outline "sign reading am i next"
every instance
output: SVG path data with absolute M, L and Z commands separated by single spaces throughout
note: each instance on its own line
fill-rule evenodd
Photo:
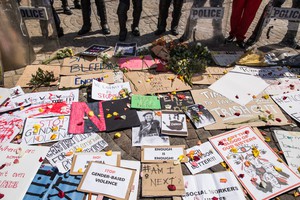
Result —
M 45 7 L 34 7 L 20 6 L 19 9 L 21 15 L 23 19 L 33 19 L 44 20 L 48 20 L 48 16 Z
M 191 19 L 195 20 L 198 19 L 222 19 L 224 15 L 224 8 L 222 7 L 201 7 L 199 8 L 192 8 L 191 11 L 192 12 Z

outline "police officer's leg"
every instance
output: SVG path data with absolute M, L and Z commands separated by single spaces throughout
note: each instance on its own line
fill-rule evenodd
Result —
M 172 15 L 171 30 L 171 34 L 176 36 L 177 35 L 179 34 L 178 30 L 178 26 L 181 15 L 181 11 L 183 6 L 183 0 L 173 0 L 173 11 Z
M 68 4 L 68 0 L 61 0 L 62 4 L 62 6 L 64 14 L 71 15 L 72 15 L 72 12 Z
M 133 4 L 133 22 L 131 26 L 132 32 L 133 35 L 136 36 L 140 36 L 140 33 L 139 28 L 138 28 L 141 15 L 142 11 L 142 0 L 132 0 Z
M 89 0 L 81 0 L 82 14 L 83 21 L 83 25 L 81 29 L 80 31 L 79 29 L 78 35 L 82 35 L 88 33 L 91 29 L 91 21 L 90 16 L 91 18 L 91 1 Z
M 74 8 L 77 9 L 81 9 L 81 5 L 79 1 L 80 0 L 76 0 L 72 1 L 74 2 Z
M 51 7 L 53 15 L 54 20 L 57 33 L 58 38 L 59 37 L 62 37 L 64 35 L 63 30 L 63 28 L 61 26 L 61 22 L 59 17 L 56 11 L 53 6 L 53 2 L 54 4 L 53 0 L 50 0 Z
M 120 41 L 124 41 L 126 39 L 127 33 L 126 23 L 127 21 L 127 11 L 129 10 L 130 4 L 130 0 L 119 0 L 118 10 L 117 11 L 119 24 L 120 30 L 119 35 L 119 39 Z
M 155 31 L 155 35 L 160 35 L 165 32 L 167 23 L 166 21 L 168 16 L 168 11 L 172 0 L 160 0 L 159 5 L 159 15 L 158 19 L 157 30 Z
M 214 19 L 212 20 L 213 32 L 213 36 L 215 36 L 219 39 L 217 40 L 223 40 L 224 38 L 222 32 L 222 19 Z M 222 7 L 222 6 L 224 2 L 224 0 L 210 0 L 210 3 L 211 7 Z
M 110 34 L 111 32 L 107 22 L 107 18 L 105 2 L 104 0 L 95 0 L 96 5 L 97 9 L 97 13 L 100 18 L 101 21 L 102 33 L 106 35 L 106 34 Z

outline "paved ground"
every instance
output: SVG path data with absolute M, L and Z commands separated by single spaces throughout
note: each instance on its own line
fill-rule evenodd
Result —
M 42 43 L 43 39 L 39 36 L 41 35 L 37 22 L 29 22 L 28 26 L 32 27 L 29 31 L 37 47 L 40 43 L 43 45 L 37 48 L 37 57 L 34 64 L 38 64 L 42 60 L 49 55 L 59 47 L 72 47 L 76 53 L 93 44 L 101 44 L 114 46 L 118 39 L 118 22 L 116 13 L 118 2 L 117 0 L 106 0 L 107 11 L 109 24 L 112 31 L 111 35 L 107 36 L 102 35 L 100 31 L 99 21 L 95 14 L 95 6 L 93 2 L 92 25 L 92 31 L 84 37 L 78 37 L 77 33 L 80 29 L 82 25 L 81 15 L 81 11 L 73 9 L 73 3 L 69 1 L 74 15 L 69 16 L 62 13 L 60 0 L 56 0 L 55 5 L 61 19 L 65 34 L 60 40 L 52 40 Z M 142 16 L 140 23 L 141 37 L 135 37 L 129 34 L 126 42 L 137 42 L 139 46 L 147 45 L 159 37 L 153 35 L 156 28 L 158 13 L 158 0 L 144 0 Z M 100 135 L 109 143 L 109 149 L 121 151 L 123 159 L 140 160 L 140 148 L 131 147 L 131 129 L 124 130 L 121 138 L 117 140 L 113 139 L 114 133 L 104 133 Z M 294 50 L 282 46 L 278 44 L 285 33 L 286 29 L 286 22 L 277 20 L 270 23 L 270 25 L 275 25 L 270 34 L 271 38 L 266 40 L 266 28 L 260 41 L 254 46 L 264 51 L 271 51 L 294 52 Z M 211 131 L 207 131 L 200 129 L 195 130 L 191 124 L 188 124 L 189 132 L 189 136 L 185 138 L 175 137 L 171 137 L 171 144 L 176 145 L 183 144 L 189 147 L 196 145 L 199 140 L 203 142 L 207 141 L 207 138 L 224 132 L 224 130 Z M 24 69 L 23 68 L 13 71 L 5 72 L 5 87 L 10 87 L 14 86 Z M 181 34 L 183 33 L 190 7 L 192 3 L 187 1 L 184 6 L 180 23 L 179 30 Z M 200 22 L 197 37 L 201 38 L 209 34 L 201 34 L 203 30 L 205 33 L 209 28 L 211 22 Z M 274 127 L 266 127 L 259 129 L 266 132 L 272 139 L 271 146 L 279 148 L 276 138 L 271 134 Z M 281 200 L 297 199 L 293 195 L 293 190 L 287 194 L 279 196 Z M 225 10 L 225 18 L 230 12 L 231 1 L 227 0 L 224 4 Z M 225 170 L 219 165 L 203 172 L 215 172 Z M 283 130 L 300 131 L 299 124 L 298 127 L 287 126 L 281 127 Z M 226 36 L 228 32 L 228 20 L 223 20 L 223 32 Z M 126 26 L 130 29 L 132 8 L 128 13 L 129 18 Z M 230 46 L 224 46 L 221 42 L 219 48 L 226 49 L 231 49 L 236 47 Z M 168 35 L 168 31 L 165 36 L 168 40 L 180 38 Z M 247 35 L 249 36 L 258 18 L 257 16 Z M 168 30 L 170 29 L 170 25 L 172 6 L 171 7 L 168 22 Z M 264 1 L 257 15 L 259 17 L 266 2 Z M 184 174 L 190 174 L 186 167 L 182 164 Z M 43 88 L 43 90 L 53 90 L 57 88 Z M 289 1 L 285 6 L 290 6 L 291 2 Z M 81 92 L 86 92 L 86 89 L 82 89 Z M 159 198 L 162 199 L 170 199 L 168 198 Z M 82 96 L 81 100 L 85 100 Z M 144 199 L 140 197 L 138 199 Z

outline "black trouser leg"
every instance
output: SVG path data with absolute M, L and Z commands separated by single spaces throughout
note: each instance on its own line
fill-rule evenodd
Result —
M 135 28 L 133 27 L 138 27 L 142 11 L 142 0 L 132 0 L 133 4 L 133 20 L 132 27 Z
M 82 16 L 83 21 L 83 25 L 81 29 L 78 33 L 78 35 L 82 35 L 89 32 L 91 28 L 91 18 L 90 20 L 91 14 L 91 4 L 90 0 L 81 0 Z
M 106 8 L 104 0 L 95 0 L 95 1 L 97 8 L 97 13 L 101 20 L 101 26 L 105 25 L 106 23 L 107 25 L 107 21 Z
M 171 0 L 160 0 L 159 5 L 159 11 L 158 24 L 157 26 L 158 30 L 165 30 L 166 28 L 167 23 L 166 21 L 168 16 L 168 12 L 171 2 Z
M 119 3 L 117 12 L 118 16 L 119 25 L 120 29 L 119 38 L 120 41 L 124 41 L 126 39 L 127 33 L 126 23 L 127 21 L 127 11 L 129 10 L 130 4 L 130 0 L 120 0 Z
M 173 11 L 172 15 L 171 30 L 177 30 L 179 22 L 181 16 L 181 12 L 183 4 L 183 0 L 173 0 Z
M 56 11 L 53 6 L 54 1 L 52 0 L 50 0 L 51 7 L 53 15 L 54 20 L 57 33 L 58 38 L 59 37 L 63 36 L 64 32 L 63 34 L 63 30 L 61 26 L 61 22 L 59 17 Z

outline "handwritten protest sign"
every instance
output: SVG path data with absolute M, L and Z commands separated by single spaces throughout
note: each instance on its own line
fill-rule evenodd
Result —
M 100 82 L 96 80 L 93 80 L 92 85 L 92 98 L 95 100 L 111 100 L 115 97 L 116 98 L 122 97 L 122 98 L 126 97 L 126 92 L 127 94 L 131 92 L 131 90 L 129 82 L 121 83 L 109 84 Z
M 205 127 L 206 130 L 227 129 L 236 128 L 244 124 L 247 124 L 253 126 L 264 126 L 268 125 L 280 126 L 284 125 L 289 124 L 288 121 L 278 106 L 273 102 L 271 98 L 266 99 L 259 96 L 253 100 L 245 106 L 238 105 L 238 104 L 228 99 L 220 94 L 209 89 L 203 89 L 201 90 L 192 90 L 191 92 L 195 102 L 203 105 L 209 110 L 215 119 L 216 123 Z M 268 113 L 263 114 L 262 110 L 266 110 L 273 114 L 274 118 L 281 119 L 277 121 L 275 120 L 270 120 L 266 123 L 258 118 L 258 115 L 268 116 Z
M 142 167 L 142 171 L 143 175 L 142 180 L 142 196 L 144 197 L 149 196 L 153 197 L 158 196 L 180 196 L 184 194 L 185 193 L 184 182 L 183 178 L 182 173 L 181 165 L 174 165 L 172 161 L 168 163 L 143 164 Z M 168 189 L 168 187 L 176 188 L 176 190 Z
M 299 176 L 300 175 L 300 171 L 298 170 L 300 166 L 300 132 L 296 132 L 279 130 L 274 130 L 274 132 L 280 146 L 284 153 L 284 155 L 290 168 Z
M 90 162 L 90 163 L 78 187 L 78 190 L 83 192 L 90 193 L 99 194 L 119 200 L 127 200 L 129 197 L 131 188 L 133 184 L 134 179 L 135 171 L 123 168 L 112 166 L 94 162 Z
M 193 176 L 184 176 L 185 185 L 186 185 L 185 191 L 186 191 L 185 195 L 183 196 L 183 200 L 207 199 L 216 199 L 220 200 L 231 199 L 236 199 L 241 200 L 245 199 L 244 195 L 243 190 L 239 184 L 233 173 L 228 171 L 224 172 L 220 172 L 211 174 L 200 174 Z
M 72 166 L 70 172 L 70 174 L 75 175 L 83 175 L 87 167 L 89 162 L 95 161 L 101 163 L 109 165 L 118 166 L 120 166 L 121 153 L 119 152 L 112 152 L 112 155 L 108 156 L 104 153 L 106 152 L 99 152 L 95 153 L 76 153 L 73 158 Z
M 0 95 L 1 93 L 0 98 L 0 105 L 1 105 L 10 98 L 11 98 L 11 90 L 6 88 L 0 88 Z
M 160 73 L 152 72 L 134 71 L 132 72 L 128 72 L 124 74 L 124 79 L 127 83 L 129 81 L 131 85 L 131 87 L 133 94 L 148 94 L 161 93 L 173 91 L 180 91 L 189 90 L 192 88 L 179 79 L 174 74 L 170 73 Z
M 60 80 L 60 83 L 59 88 L 77 88 L 81 86 L 86 86 L 90 84 L 92 84 L 93 80 L 96 80 L 107 83 L 114 83 L 118 76 L 121 74 L 123 77 L 122 72 L 104 72 L 106 73 L 96 74 L 79 75 L 73 76 L 62 76 Z
M 300 179 L 278 156 L 269 145 L 264 142 L 250 127 L 246 126 L 209 138 L 210 141 L 214 147 L 225 161 L 243 186 L 248 192 L 249 195 L 254 199 L 262 199 L 264 200 L 272 198 L 299 186 L 300 186 Z
M 0 116 L 0 143 L 6 143 L 12 141 L 16 135 L 21 133 L 23 129 L 23 127 L 24 119 L 21 118 L 17 116 L 6 114 L 4 114 Z
M 145 163 L 148 162 L 157 163 L 155 162 L 173 161 L 178 160 L 178 159 L 181 155 L 185 155 L 185 149 L 184 151 L 185 146 L 183 145 L 179 145 L 175 146 L 164 146 L 142 147 L 141 154 L 141 162 Z
M 27 118 L 24 128 L 22 138 L 22 143 L 27 144 L 37 144 L 57 141 L 66 139 L 70 139 L 73 135 L 68 133 L 69 120 L 69 116 L 58 116 L 60 117 L 40 118 Z
M 106 65 L 104 64 L 102 59 L 97 57 L 83 57 L 85 56 L 79 57 L 75 56 L 73 57 L 69 57 L 64 59 L 62 65 L 60 72 L 60 75 L 65 75 L 69 76 L 94 74 L 97 73 L 97 74 L 105 72 L 109 72 L 113 71 L 115 67 L 114 66 Z
M 98 134 L 94 133 L 87 133 L 89 134 L 74 135 L 73 138 L 65 140 L 59 141 L 51 146 L 49 151 L 46 156 L 47 159 L 52 166 L 56 166 L 61 173 L 64 173 L 70 170 L 72 163 L 73 153 L 77 151 L 88 152 L 99 152 L 103 149 L 108 145 Z M 72 155 L 67 155 L 70 154 Z
M 298 122 L 300 122 L 300 91 L 296 91 L 296 92 L 289 93 L 280 95 L 272 96 L 272 98 L 285 112 L 295 120 Z
M 24 92 L 20 86 L 15 86 L 17 87 L 10 88 L 10 98 L 2 104 L 0 104 L 0 113 L 2 112 L 6 112 L 15 109 L 20 108 L 22 106 L 26 106 L 30 104 L 29 102 L 23 103 L 23 101 L 19 102 L 13 101 L 15 99 L 20 96 L 24 96 Z M 4 93 L 3 95 L 1 91 L 2 99 L 3 97 Z
M 273 81 L 269 81 L 267 82 L 271 85 L 265 89 L 265 92 L 270 95 L 276 95 L 290 93 L 296 91 L 300 91 L 300 80 L 298 79 L 284 78 L 280 78 L 282 79 L 277 79 Z
M 212 84 L 218 80 L 223 76 L 229 71 L 234 68 L 230 67 L 232 68 L 216 67 L 207 67 L 206 70 L 206 72 L 202 73 L 195 73 L 192 78 L 192 83 L 195 84 L 211 85 Z
M 35 75 L 38 69 L 39 68 L 40 68 L 45 71 L 52 72 L 53 72 L 54 76 L 54 78 L 57 80 L 53 82 L 50 82 L 50 85 L 57 85 L 60 71 L 60 66 L 56 66 L 52 65 L 51 66 L 45 65 L 27 65 L 23 73 L 19 79 L 16 85 L 18 85 L 21 87 L 29 87 L 29 85 L 28 85 L 32 77 L 32 75 Z
M 157 109 L 161 109 L 160 101 L 157 96 L 150 96 L 136 95 L 132 95 L 131 98 L 131 108 L 142 109 L 149 109 L 153 110 Z
M 173 111 L 162 111 L 162 131 L 161 129 L 162 134 L 169 135 L 184 136 L 188 136 L 188 132 L 186 120 L 186 116 L 183 112 Z
M 31 146 L 19 145 L 7 143 L 8 144 L 0 144 L 0 159 L 2 163 L 0 174 L 1 199 L 8 200 L 22 200 L 35 175 L 39 168 L 43 159 L 48 151 L 50 147 Z
M 151 55 L 146 55 L 146 56 L 139 57 L 141 56 L 134 57 L 130 57 L 120 58 L 118 61 L 118 63 L 120 67 L 120 69 L 135 70 L 140 70 L 154 68 L 156 67 L 156 63 L 154 59 L 153 59 Z
M 199 146 L 195 146 L 186 150 L 186 152 L 189 154 L 193 154 L 191 155 L 196 156 L 200 159 L 198 160 L 189 160 L 191 161 L 185 163 L 188 168 L 192 174 L 196 174 L 202 171 L 218 164 L 223 161 L 222 159 L 209 142 L 205 142 Z
M 159 96 L 162 109 L 163 110 L 170 110 L 181 111 L 186 107 L 194 104 L 193 98 L 192 97 L 190 91 L 184 91 L 180 92 L 176 92 L 176 94 L 166 93 L 168 94 L 160 94 Z
M 210 89 L 215 91 L 226 97 L 231 100 L 243 106 L 247 104 L 253 99 L 253 95 L 258 96 L 263 90 L 269 86 L 264 80 L 259 77 L 238 73 L 229 72 L 216 82 L 212 84 L 209 88 Z

